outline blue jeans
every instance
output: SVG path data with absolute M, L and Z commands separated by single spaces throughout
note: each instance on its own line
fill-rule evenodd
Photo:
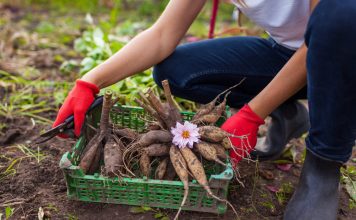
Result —
M 295 52 L 277 44 L 271 39 L 268 40 L 256 37 L 230 37 L 190 43 L 179 46 L 168 58 L 154 67 L 153 76 L 157 84 L 161 86 L 161 81 L 165 79 L 169 80 L 173 94 L 180 97 L 200 103 L 205 103 L 209 102 L 221 92 L 230 87 L 237 84 L 245 77 L 247 78 L 241 85 L 232 90 L 232 94 L 228 98 L 228 105 L 234 107 L 239 107 L 248 102 L 262 90 L 273 78 Z M 307 90 L 305 88 L 291 99 L 302 98 L 306 98 Z
M 353 0 L 322 0 L 311 16 L 306 35 L 306 42 L 308 46 L 307 64 L 308 74 L 308 85 L 289 99 L 292 100 L 308 97 L 311 127 L 307 141 L 307 146 L 309 150 L 318 156 L 335 161 L 346 162 L 350 156 L 356 137 L 356 26 L 354 22 L 356 18 L 356 5 Z M 243 84 L 234 89 L 228 99 L 228 104 L 233 107 L 240 107 L 254 97 L 268 84 L 295 52 L 275 43 L 272 39 L 268 40 L 256 37 L 233 37 L 203 41 L 181 45 L 167 58 L 155 66 L 153 76 L 157 84 L 161 86 L 161 81 L 165 79 L 169 80 L 173 94 L 177 96 L 201 103 L 206 103 L 210 101 L 220 92 L 238 83 L 242 78 L 247 77 Z
M 308 97 L 311 127 L 306 141 L 308 149 L 318 156 L 335 161 L 346 162 L 349 158 L 352 152 L 352 146 L 354 146 L 356 137 L 356 26 L 356 2 L 353 0 L 322 0 L 316 8 L 310 18 L 305 37 L 305 41 L 308 47 L 307 61 L 308 77 Z

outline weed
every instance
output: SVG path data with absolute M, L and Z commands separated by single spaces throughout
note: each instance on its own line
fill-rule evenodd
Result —
M 72 83 L 35 80 L 28 80 L 23 77 L 14 75 L 0 70 L 0 77 L 2 82 L 7 85 L 8 94 L 4 95 L 0 103 L 0 116 L 10 120 L 19 117 L 27 117 L 36 119 L 41 123 L 51 123 L 53 122 L 39 115 L 41 114 L 55 109 L 49 106 L 49 100 L 54 99 L 53 103 L 57 106 L 62 103 L 65 97 L 72 85 Z M 1 123 L 0 130 L 4 128 L 4 123 Z
M 0 155 L 0 158 L 2 158 L 8 161 L 9 165 L 6 167 L 7 166 L 0 167 L 0 182 L 4 179 L 5 179 L 16 174 L 16 172 L 15 165 L 23 159 L 21 158 L 14 159 L 10 158 L 9 158 L 4 155 Z
M 67 214 L 68 218 L 68 220 L 77 220 L 80 219 L 76 216 L 72 214 Z
M 6 220 L 10 219 L 13 214 L 15 210 L 15 208 L 7 207 L 5 209 L 5 220 Z M 0 220 L 2 220 L 3 213 L 0 212 Z
M 343 186 L 348 194 L 350 198 L 349 201 L 349 206 L 351 209 L 355 207 L 356 205 L 356 168 L 353 166 L 347 166 L 346 168 L 342 167 L 341 170 L 341 181 L 343 184 Z
M 37 150 L 33 150 L 22 144 L 9 148 L 9 152 L 13 149 L 16 151 L 20 151 L 23 155 L 20 156 L 15 158 L 12 158 L 5 155 L 0 155 L 0 159 L 6 160 L 8 165 L 3 167 L 0 167 L 0 182 L 4 179 L 5 179 L 16 174 L 17 173 L 15 165 L 19 166 L 22 160 L 26 159 L 30 159 L 30 160 L 34 159 L 37 163 L 39 163 L 44 159 L 46 158 L 46 155 L 39 151 L 39 147 L 37 147 Z M 18 154 L 13 154 L 16 155 Z
M 59 211 L 57 207 L 56 206 L 52 204 L 48 204 L 45 208 L 44 206 L 44 210 L 50 210 L 56 212 L 58 212 Z
M 286 202 L 289 196 L 293 191 L 293 187 L 291 183 L 289 182 L 287 183 L 283 183 L 280 189 L 276 192 L 276 196 L 279 204 L 282 205 Z
M 158 209 L 154 209 L 150 207 L 146 206 L 137 206 L 135 207 L 131 207 L 129 211 L 130 213 L 137 214 L 142 213 L 153 212 L 153 216 L 155 219 L 164 220 L 169 220 L 169 218 L 166 214 L 162 212 Z
M 5 135 L 3 134 L 5 133 L 1 132 L 7 128 L 7 124 L 5 123 L 0 123 L 0 135 Z
M 51 121 L 43 117 L 39 116 L 39 113 L 47 112 L 53 109 L 45 106 L 49 105 L 44 101 L 37 101 L 40 96 L 39 94 L 34 94 L 31 87 L 26 87 L 18 91 L 12 93 L 7 98 L 5 97 L 0 104 L 0 116 L 9 119 L 14 119 L 15 117 L 19 117 L 23 116 L 37 119 L 41 122 L 46 123 L 51 123 Z
M 275 205 L 271 202 L 267 201 L 269 202 L 261 202 L 260 205 L 269 209 L 271 213 L 275 213 L 276 211 Z
M 55 26 L 51 23 L 47 21 L 41 21 L 37 26 L 35 30 L 37 32 L 43 34 L 47 34 L 51 33 L 55 30 Z
M 22 144 L 20 144 L 16 146 L 25 156 L 25 158 L 35 159 L 38 162 L 36 163 L 40 163 L 43 159 L 47 158 L 45 157 L 47 156 L 39 151 L 39 147 L 37 147 L 37 151 L 33 150 Z

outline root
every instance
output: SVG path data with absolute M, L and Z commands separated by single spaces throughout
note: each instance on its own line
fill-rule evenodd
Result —
M 227 165 L 219 159 L 217 157 L 214 161 L 219 164 L 225 167 L 227 167 Z
M 180 207 L 177 212 L 174 218 L 174 220 L 178 220 L 178 218 L 179 216 L 183 206 L 184 206 L 187 199 L 188 198 L 189 190 L 184 189 L 184 194 Z
M 231 207 L 232 210 L 237 218 L 238 220 L 239 218 L 239 216 L 235 208 L 234 207 L 228 200 L 222 199 L 214 195 L 211 191 L 212 190 L 208 191 L 209 196 L 210 196 L 215 199 L 221 202 L 227 203 L 226 204 L 230 207 Z

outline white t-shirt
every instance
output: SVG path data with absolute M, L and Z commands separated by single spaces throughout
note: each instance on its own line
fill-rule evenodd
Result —
M 243 13 L 258 25 L 265 29 L 268 34 L 278 43 L 291 49 L 296 49 L 300 47 L 304 41 L 304 35 L 310 14 L 310 0 L 245 0 L 247 7 L 243 7 L 238 4 L 236 0 L 232 0 L 242 13 Z

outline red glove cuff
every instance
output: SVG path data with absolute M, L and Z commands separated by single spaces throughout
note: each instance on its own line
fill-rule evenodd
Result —
M 245 119 L 255 123 L 259 125 L 265 124 L 264 118 L 263 120 L 260 116 L 259 116 L 250 108 L 248 104 L 245 104 L 240 110 L 239 112 L 241 116 L 241 117 L 245 118 Z
M 82 87 L 89 88 L 91 91 L 92 89 L 93 94 L 98 94 L 100 90 L 95 84 L 85 81 L 79 79 L 77 80 L 76 81 L 76 85 L 80 86 L 78 87 Z

